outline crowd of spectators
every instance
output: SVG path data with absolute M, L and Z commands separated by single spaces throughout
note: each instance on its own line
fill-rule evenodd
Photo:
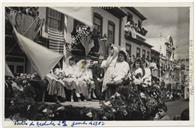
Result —
M 154 74 L 157 69 L 156 65 L 150 62 L 143 58 L 137 58 L 134 62 L 128 63 L 127 58 L 127 53 L 122 50 L 118 50 L 116 46 L 111 46 L 108 58 L 104 59 L 101 55 L 97 61 L 86 59 L 82 59 L 77 62 L 75 57 L 71 56 L 66 59 L 65 66 L 64 70 L 56 66 L 46 77 L 41 79 L 37 73 L 30 74 L 20 73 L 22 74 L 17 74 L 13 77 L 6 76 L 5 83 L 5 102 L 6 114 L 10 115 L 9 108 L 19 102 L 25 103 L 32 102 L 38 102 L 46 100 L 53 101 L 57 103 L 68 101 L 76 101 L 97 100 L 105 101 L 109 99 L 114 95 L 118 94 L 118 88 L 122 86 L 130 86 L 134 85 L 138 87 L 138 89 L 147 89 L 147 87 L 154 87 L 160 90 L 161 94 L 158 95 L 164 95 L 167 101 L 169 100 L 176 99 L 181 97 L 181 92 L 177 89 L 170 89 L 170 86 L 165 86 Z M 140 93 L 142 98 L 146 97 L 145 93 Z

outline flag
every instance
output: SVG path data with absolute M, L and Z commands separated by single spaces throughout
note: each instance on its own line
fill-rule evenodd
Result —
M 6 62 L 5 64 L 5 76 L 9 76 L 14 77 L 14 76 L 9 67 Z
M 62 54 L 55 52 L 33 41 L 29 39 L 17 32 L 15 28 L 14 27 L 14 31 L 18 40 L 19 41 L 17 41 L 21 49 L 23 50 L 27 57 L 30 62 L 32 63 L 33 67 L 38 74 L 43 78 L 49 73 L 59 61 L 63 56 Z
M 37 35 L 40 31 L 42 27 L 43 23 L 43 19 L 38 18 L 40 17 L 35 17 L 35 18 L 29 15 L 21 13 L 16 12 L 18 11 L 11 10 L 9 14 L 7 14 L 7 17 L 9 21 L 12 25 L 13 26 L 15 26 L 17 31 L 20 33 L 21 33 L 27 37 L 33 40 L 35 39 Z
M 34 40 L 36 37 L 40 27 L 41 27 L 42 23 L 42 20 L 38 17 L 34 18 L 28 15 L 24 14 L 16 14 L 15 21 L 16 19 L 16 30 L 20 33 L 21 33 L 27 37 L 28 38 L 32 40 Z
M 93 41 L 92 41 L 90 36 L 86 35 L 83 35 L 80 39 L 81 43 L 85 49 L 85 55 L 87 56 L 89 53 L 91 49 L 94 45 Z
M 93 17 L 92 12 L 92 8 L 90 7 L 51 7 L 51 8 L 60 12 L 73 18 L 78 20 L 83 23 L 89 26 L 92 26 L 93 25 L 92 18 L 93 20 L 92 15 Z
M 59 31 L 60 30 L 58 30 L 51 28 L 48 27 L 48 34 L 49 44 L 49 48 L 56 52 L 58 52 L 63 53 L 65 40 L 64 35 L 64 33 Z

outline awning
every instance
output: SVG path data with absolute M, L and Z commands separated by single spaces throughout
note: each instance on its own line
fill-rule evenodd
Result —
M 92 19 L 93 19 L 92 15 L 93 17 L 92 12 L 92 8 L 90 7 L 51 7 L 51 8 L 56 10 L 75 19 L 76 19 L 87 25 L 91 27 L 93 24 Z

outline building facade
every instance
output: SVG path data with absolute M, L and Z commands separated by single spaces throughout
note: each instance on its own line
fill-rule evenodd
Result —
M 146 16 L 145 18 L 139 11 L 134 8 L 130 7 L 125 8 L 124 9 L 127 13 L 126 19 L 125 35 L 124 33 L 125 39 L 124 41 L 126 46 L 127 51 L 133 60 L 133 58 L 139 58 L 137 57 L 143 58 L 141 57 L 148 59 L 146 60 L 150 60 L 151 58 L 151 50 L 152 46 L 148 43 L 146 42 L 146 38 L 147 30 L 145 30 L 142 24 L 143 21 L 146 20 Z
M 157 68 L 161 67 L 160 66 L 160 52 L 154 49 L 151 49 L 151 61 L 157 64 Z
M 52 8 L 45 7 L 29 8 L 19 8 L 6 8 L 6 13 L 10 16 L 5 18 L 5 56 L 6 62 L 10 68 L 13 73 L 33 73 L 34 71 L 31 64 L 25 55 L 21 50 L 17 44 L 16 39 L 14 36 L 13 31 L 12 25 L 16 26 L 17 31 L 25 36 L 46 47 L 60 53 L 67 54 L 67 48 L 66 44 L 70 44 L 73 40 L 72 39 L 72 34 L 77 26 L 78 25 L 84 25 L 86 24 L 62 12 L 56 10 Z M 95 29 L 100 33 L 99 40 L 100 45 L 104 44 L 108 47 L 108 44 L 113 44 L 120 49 L 125 49 L 132 58 L 141 57 L 147 58 L 149 61 L 151 58 L 151 48 L 152 46 L 147 43 L 145 35 L 146 35 L 147 31 L 143 28 L 142 23 L 146 19 L 139 11 L 132 7 L 125 7 L 121 8 L 113 7 L 94 7 L 92 9 L 93 27 L 90 28 Z M 104 53 L 105 58 L 108 54 L 108 48 Z M 132 29 L 127 30 L 129 22 Z M 63 61 L 61 61 L 61 65 L 63 65 Z

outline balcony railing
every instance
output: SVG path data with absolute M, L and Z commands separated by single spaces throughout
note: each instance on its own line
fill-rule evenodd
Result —
M 138 23 L 134 23 L 134 21 L 128 21 L 125 26 L 125 27 L 129 27 L 135 30 L 135 31 L 143 36 L 145 36 L 146 35 L 148 31 L 143 27 L 142 27 L 141 23 L 136 24 Z
M 124 29 L 125 33 L 125 37 L 128 38 L 133 38 L 138 40 L 141 41 L 145 42 L 146 38 L 145 36 L 147 32 L 143 27 L 140 27 L 136 26 L 131 22 L 127 22 L 127 24 L 126 24 Z
M 125 31 L 125 38 L 128 39 L 133 39 L 131 38 L 139 40 L 140 41 L 145 42 L 146 41 L 146 37 L 143 36 L 135 31 Z

